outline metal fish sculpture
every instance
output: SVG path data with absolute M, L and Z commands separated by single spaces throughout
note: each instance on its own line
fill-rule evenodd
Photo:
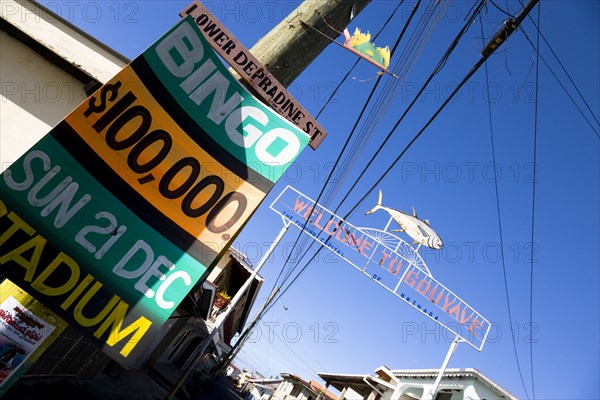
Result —
M 420 220 L 417 216 L 413 206 L 413 216 L 402 211 L 383 206 L 382 205 L 382 193 L 380 189 L 377 205 L 365 214 L 370 214 L 380 209 L 386 211 L 399 225 L 403 229 L 391 230 L 397 232 L 405 232 L 414 240 L 414 244 L 418 244 L 417 252 L 421 245 L 437 250 L 442 249 L 443 245 L 441 238 L 437 234 L 430 226 L 428 220 Z

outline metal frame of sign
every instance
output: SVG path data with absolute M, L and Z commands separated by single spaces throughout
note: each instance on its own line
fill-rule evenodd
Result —
M 435 279 L 418 253 L 405 241 L 390 233 L 376 229 L 355 227 L 351 224 L 292 187 L 288 185 L 277 197 L 270 206 L 271 210 L 281 215 L 285 225 L 291 223 L 356 269 L 399 298 L 464 341 L 477 350 L 481 351 L 491 328 L 491 323 L 459 297 Z M 367 258 L 367 262 L 360 264 L 353 257 Z

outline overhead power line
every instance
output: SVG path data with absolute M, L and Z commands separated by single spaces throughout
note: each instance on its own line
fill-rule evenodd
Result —
M 348 152 L 346 152 L 347 147 L 354 137 L 357 128 L 372 98 L 375 93 L 380 82 L 383 76 L 379 76 L 357 118 L 354 125 L 343 146 L 326 180 L 325 184 L 321 190 L 316 200 L 318 204 L 327 188 L 327 184 L 332 182 L 332 178 L 335 172 L 339 170 L 338 166 L 342 159 L 344 154 L 350 154 L 350 158 L 354 150 L 352 149 Z M 394 44 L 391 53 L 394 54 L 400 43 L 404 35 L 407 25 L 411 23 L 412 17 L 407 20 L 404 28 Z M 289 277 L 308 252 L 303 252 L 303 253 L 299 260 L 295 262 L 295 266 L 291 270 L 283 279 L 282 284 L 289 279 Z M 305 221 L 301 230 L 298 235 L 297 239 L 295 240 L 293 248 L 295 248 L 300 239 L 308 221 Z M 413 16 L 420 3 L 420 0 L 415 6 L 410 16 Z M 288 256 L 282 270 L 287 266 L 291 258 Z
M 496 214 L 498 227 L 500 250 L 500 257 L 503 275 L 504 291 L 507 308 L 508 319 L 510 328 L 512 346 L 517 368 L 521 383 L 528 400 L 529 396 L 525 382 L 516 346 L 515 333 L 512 328 L 513 324 L 512 312 L 510 300 L 507 272 L 504 248 L 502 221 L 499 190 L 496 169 L 494 169 L 493 181 L 494 181 L 495 196 Z M 495 140 L 494 135 L 491 99 L 489 95 L 489 73 L 487 63 L 485 66 L 486 91 L 488 114 L 488 119 L 490 134 L 490 141 L 492 160 L 492 165 L 496 166 L 496 159 Z M 484 36 L 483 23 L 480 18 L 481 35 L 483 44 L 485 45 Z
M 566 75 L 573 86 L 579 95 L 581 99 L 597 124 L 600 125 L 599 119 L 596 116 L 594 112 L 574 81 L 566 68 L 546 38 L 541 31 L 539 27 L 539 19 L 537 25 L 531 16 L 527 16 L 537 30 L 537 34 L 541 37 L 548 48 L 557 61 L 563 71 Z M 539 49 L 539 39 L 538 44 L 536 48 Z M 518 1 L 522 4 L 521 0 Z
M 232 350 L 229 360 L 231 361 L 235 356 L 236 348 L 242 345 L 247 338 L 249 333 L 252 329 L 268 311 L 279 297 L 275 297 L 283 283 L 291 276 L 288 274 L 281 283 L 279 281 L 290 260 L 293 253 L 291 251 L 283 265 L 276 279 L 275 284 L 267 301 L 263 306 L 261 310 L 250 326 L 245 330 Z M 326 183 L 330 180 L 341 158 L 353 135 L 360 120 L 377 88 L 382 76 L 380 75 L 377 80 L 366 101 L 358 117 L 352 130 L 348 136 L 328 177 Z M 293 248 L 296 247 L 306 227 L 308 221 L 305 221 L 294 242 Z M 402 37 L 400 34 L 392 50 L 392 54 L 399 44 Z M 318 202 L 323 194 L 325 186 L 321 190 L 316 201 Z
M 393 53 L 398 61 L 392 72 L 397 75 L 399 79 L 388 79 L 363 122 L 358 135 L 347 154 L 340 165 L 335 181 L 329 183 L 324 198 L 323 204 L 328 205 L 331 199 L 335 197 L 348 177 L 351 171 L 356 164 L 370 138 L 390 107 L 401 86 L 414 66 L 416 61 L 441 19 L 449 4 L 448 0 L 442 2 L 431 1 L 418 22 L 417 26 L 411 34 L 406 45 L 400 55 Z M 400 35 L 402 39 L 419 6 L 420 0 L 415 5 Z
M 470 17 L 453 41 L 425 84 L 413 100 L 413 101 L 405 111 L 392 130 L 388 134 L 383 143 L 375 154 L 369 161 L 350 190 L 339 205 L 334 212 L 338 211 L 341 205 L 347 198 L 351 190 L 355 187 L 357 182 L 362 178 L 364 174 L 372 164 L 379 152 L 385 145 L 392 135 L 397 127 L 407 114 L 433 78 L 443 67 L 447 59 L 454 50 L 456 46 L 475 18 L 482 9 L 486 0 L 480 0 L 477 6 L 472 8 Z M 362 115 L 362 111 L 354 126 L 351 134 L 353 133 Z M 291 272 L 293 272 L 297 266 L 307 253 L 305 252 Z M 330 178 L 333 174 L 337 166 L 337 161 L 329 176 Z M 318 203 L 325 187 L 324 187 L 316 201 Z M 397 40 L 395 47 L 399 44 Z M 302 270 L 302 271 L 306 269 L 306 265 Z M 316 257 L 312 257 L 311 261 Z
M 379 184 L 416 141 L 436 118 L 462 87 L 485 62 L 508 38 L 520 24 L 525 17 L 533 8 L 539 0 L 531 0 L 520 12 L 515 19 L 507 20 L 501 29 L 483 49 L 481 57 L 442 104 L 430 118 L 422 128 L 405 147 L 402 151 L 381 176 L 351 209 L 342 219 L 347 219 L 362 203 L 366 198 Z M 301 275 L 311 263 L 321 249 L 326 245 L 330 238 L 329 236 L 323 245 L 321 245 L 317 251 L 294 278 L 281 292 L 277 297 L 275 301 L 281 297 Z M 486 0 L 482 0 L 479 4 L 474 15 L 479 13 Z M 357 183 L 356 181 L 350 189 L 350 191 L 356 187 Z M 274 303 L 273 303 L 265 309 L 267 313 Z M 467 23 L 472 23 L 472 18 Z M 396 130 L 397 124 L 392 130 Z
M 327 205 L 336 192 L 336 188 L 339 188 L 347 177 L 354 160 L 357 158 L 365 142 L 374 128 L 374 124 L 371 124 L 371 132 L 365 133 L 365 126 L 369 126 L 368 123 L 363 123 L 362 130 L 359 130 L 358 137 L 352 143 L 348 151 L 345 151 L 346 147 L 344 147 L 326 181 L 326 185 L 318 196 L 317 202 Z M 388 79 L 382 92 L 376 100 L 374 105 L 370 109 L 370 113 L 363 119 L 363 115 L 367 108 L 371 103 L 371 98 L 382 79 L 378 79 L 371 91 L 369 97 L 361 111 L 350 133 L 349 139 L 354 139 L 356 130 L 360 122 L 364 119 L 370 121 L 375 113 L 382 110 L 380 103 L 383 97 L 388 96 L 390 80 L 397 85 L 401 83 L 405 75 L 395 66 L 392 72 L 401 76 L 399 79 Z M 398 57 L 396 51 L 406 32 L 422 1 L 419 0 L 415 5 L 392 49 L 391 54 L 398 58 L 403 59 L 403 56 Z M 309 240 L 308 236 L 299 234 L 303 237 L 296 243 L 294 249 L 299 242 L 300 253 L 303 255 L 293 262 L 294 266 L 290 270 L 283 280 L 285 283 L 298 264 L 300 264 L 308 252 L 303 250 Z M 428 9 L 425 14 L 427 21 L 433 13 Z M 414 33 L 408 41 L 412 41 L 405 47 L 409 47 L 414 39 Z M 435 7 L 438 3 L 431 1 L 430 8 Z M 424 38 L 419 36 L 417 40 L 424 40 Z M 422 24 L 423 17 L 418 24 Z M 311 241 L 309 248 L 314 244 Z M 337 173 L 335 179 L 331 178 Z M 286 259 L 285 267 L 288 264 Z
M 572 102 L 581 115 L 588 124 L 597 137 L 600 138 L 600 135 L 592 123 L 587 117 L 581 108 L 577 103 L 573 97 L 569 92 L 545 59 L 540 53 L 538 48 L 535 45 L 525 30 L 521 28 L 520 32 L 521 31 L 536 53 L 553 76 L 566 94 Z
M 342 79 L 328 98 L 323 106 L 317 115 L 317 119 L 325 109 L 341 86 L 360 61 L 362 59 L 358 58 Z M 374 37 L 373 42 L 380 35 L 400 8 L 404 1 L 400 1 L 386 21 Z M 309 240 L 308 236 L 299 234 L 300 237 L 298 241 L 294 243 L 293 249 L 299 248 L 301 254 L 306 252 L 302 250 L 307 246 Z M 287 272 L 286 269 L 291 258 L 289 256 L 280 271 L 275 281 L 275 286 L 277 286 L 281 277 Z M 397 43 L 401 40 L 406 29 L 413 15 L 421 1 L 419 0 L 415 6 L 411 15 L 406 23 L 402 32 L 399 37 Z M 331 173 L 326 182 L 332 182 Z M 295 264 L 300 262 L 302 258 L 291 262 Z M 283 282 L 289 277 L 287 275 L 283 277 Z M 349 135 L 353 135 L 354 130 L 353 129 Z M 373 94 L 376 88 L 372 88 L 372 92 Z M 351 148 L 350 153 L 353 152 Z
M 328 105 L 339 89 L 343 83 L 344 83 L 361 60 L 361 58 L 357 58 L 354 63 L 344 76 L 336 86 L 330 95 L 325 102 L 323 106 L 316 115 L 315 119 L 318 119 L 319 117 Z M 379 31 L 375 34 L 373 38 L 373 42 L 375 42 L 379 36 L 387 26 L 396 13 L 402 5 L 404 1 L 400 1 L 394 10 L 382 26 Z M 418 0 L 418 5 L 421 0 Z
M 533 144 L 533 164 L 534 166 L 532 188 L 532 204 L 531 227 L 531 242 L 530 265 L 529 321 L 530 333 L 530 337 L 533 337 L 533 300 L 534 278 L 534 259 L 535 227 L 536 182 L 537 180 L 536 172 L 537 158 L 537 135 L 539 115 L 538 113 L 539 109 L 539 52 L 537 52 L 536 63 L 535 92 L 535 110 L 534 121 Z M 534 400 L 536 399 L 535 392 L 534 365 L 533 356 L 533 338 L 530 342 L 530 359 L 531 377 L 532 395 Z M 540 30 L 541 12 L 541 2 L 538 8 L 538 16 L 536 45 L 539 50 L 539 44 L 541 32 Z
M 379 184 L 429 126 L 463 86 L 475 73 L 495 51 L 499 47 L 503 44 L 537 3 L 540 0 L 530 0 L 529 2 L 514 19 L 507 20 L 501 29 L 483 49 L 481 58 L 474 65 L 452 92 L 421 129 L 405 147 L 402 151 L 380 177 L 343 218 L 347 219 L 366 198 Z M 257 317 L 257 321 L 272 308 L 273 304 L 282 297 L 297 280 L 327 243 L 331 239 L 328 237 L 315 253 L 288 285 L 275 297 L 271 304 L 266 306 L 262 314 Z M 485 3 L 485 0 L 481 1 L 473 14 L 473 18 L 478 14 Z M 349 193 L 357 186 L 358 180 L 350 188 Z M 398 126 L 399 121 L 394 127 L 388 136 L 389 137 Z M 445 63 L 446 59 L 442 58 L 443 63 L 437 67 L 441 68 Z M 471 18 L 467 23 L 467 28 L 473 21 Z M 438 68 L 435 68 L 434 73 L 440 72 Z M 453 44 L 452 49 L 457 45 Z
M 342 218 L 346 220 L 351 213 L 361 204 L 368 195 L 391 169 L 400 158 L 424 131 L 435 118 L 472 75 L 487 58 L 483 56 L 480 61 L 455 89 L 419 133 L 413 139 L 391 166 L 385 171 L 383 175 L 356 204 L 353 209 Z M 441 70 L 445 64 L 446 60 L 456 47 L 459 41 L 477 16 L 481 12 L 486 0 L 481 0 L 476 8 L 474 8 L 470 17 L 433 71 L 427 83 Z M 317 251 L 303 267 L 290 283 L 282 290 L 275 301 L 283 296 L 289 288 L 301 275 L 307 268 L 324 246 L 322 244 Z M 380 149 L 385 145 L 408 111 L 405 111 L 387 136 Z M 356 187 L 358 181 L 363 175 L 362 173 L 358 179 L 352 186 L 336 210 L 337 211 L 348 196 L 351 191 Z M 426 84 L 417 95 L 407 110 L 409 110 L 419 97 L 427 85 Z M 370 161 L 365 170 L 369 167 L 379 151 L 376 154 Z M 273 306 L 271 305 L 265 309 L 265 314 Z M 330 237 L 325 242 L 325 244 L 329 241 Z

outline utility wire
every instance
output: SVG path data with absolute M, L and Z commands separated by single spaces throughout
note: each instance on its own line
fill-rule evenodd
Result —
M 512 18 L 514 18 L 516 17 L 509 12 L 503 9 L 499 6 L 492 0 L 489 0 L 490 3 L 498 10 L 504 14 Z M 523 6 L 522 2 L 521 5 Z
M 377 88 L 382 76 L 380 75 L 377 80 L 366 101 L 351 131 L 346 140 L 342 149 L 339 154 L 329 175 L 326 182 L 330 180 L 337 166 L 355 131 L 357 126 L 369 103 Z M 290 272 L 280 284 L 278 283 L 291 258 L 292 252 L 290 252 L 285 262 L 276 279 L 274 287 L 272 290 L 271 295 L 275 294 L 292 273 L 293 269 Z M 262 318 L 281 296 L 276 297 L 272 296 L 271 301 L 263 306 L 263 309 L 256 319 L 257 324 Z M 293 248 L 295 248 L 302 236 L 308 222 L 308 219 L 306 219 L 294 242 Z M 237 347 L 239 343 L 243 343 L 248 334 L 249 330 L 248 328 L 242 335 L 236 344 Z M 323 186 L 316 201 L 318 203 L 325 189 L 325 186 Z M 392 51 L 393 52 L 397 47 L 400 42 L 401 35 L 397 40 Z M 314 255 L 318 254 L 318 250 Z
M 472 10 L 472 14 L 447 49 L 430 75 L 414 98 L 390 131 L 376 152 L 369 160 L 361 172 L 356 180 L 356 182 L 360 181 L 371 166 L 379 154 L 386 145 L 398 127 L 426 89 L 435 76 L 444 68 L 448 59 L 477 16 L 482 10 L 486 0 L 482 0 L 478 3 L 477 7 Z M 346 201 L 349 196 L 351 191 L 356 186 L 354 185 L 349 190 L 341 201 L 340 206 Z
M 409 42 L 400 58 L 401 62 L 393 71 L 399 79 L 387 79 L 383 89 L 362 125 L 358 138 L 354 142 L 349 152 L 349 156 L 345 158 L 339 169 L 341 178 L 328 187 L 324 200 L 326 206 L 332 198 L 336 196 L 342 185 L 357 162 L 369 139 L 381 121 L 391 105 L 392 101 L 414 65 L 418 56 L 422 51 L 440 20 L 450 1 L 445 1 L 441 3 L 430 2 L 431 7 L 436 9 L 425 9 L 425 17 L 418 21 L 419 25 L 411 35 Z M 420 3 L 417 3 L 408 19 L 407 25 L 415 14 Z
M 342 219 L 347 219 L 366 198 L 379 184 L 415 142 L 423 133 L 462 87 L 485 62 L 494 52 L 510 35 L 520 24 L 525 17 L 535 5 L 538 0 L 530 0 L 515 19 L 507 22 L 482 51 L 482 57 L 480 58 L 443 103 L 422 128 L 405 147 L 398 157 L 392 163 L 381 176 L 347 214 Z M 329 236 L 309 261 L 287 286 L 279 294 L 277 299 L 284 295 L 291 286 L 308 267 L 310 263 L 329 241 L 332 236 Z M 480 12 L 485 0 L 483 0 L 478 6 L 474 15 L 476 15 Z M 275 304 L 273 303 L 264 309 L 266 313 Z M 350 190 L 356 187 L 357 183 L 356 181 Z
M 464 34 L 474 19 L 478 12 L 480 12 L 486 0 L 480 0 L 478 7 L 471 9 L 472 13 L 471 17 L 456 37 L 444 56 L 440 62 L 436 67 L 428 80 L 416 96 L 411 104 L 404 113 L 393 129 L 388 134 L 384 142 L 374 156 L 370 160 L 356 181 L 358 182 L 372 163 L 379 152 L 385 145 L 385 144 L 401 121 L 416 102 L 419 97 L 423 92 L 435 74 L 436 74 L 442 69 L 445 64 L 446 59 L 455 48 L 459 40 Z M 341 204 L 333 211 L 337 212 L 341 205 Z M 343 204 L 349 193 L 348 192 L 346 196 L 342 201 Z M 298 262 L 298 264 L 306 254 L 306 252 Z M 395 47 L 400 43 L 397 40 Z M 354 132 L 355 125 L 352 132 Z M 313 257 L 311 261 L 315 258 Z
M 520 25 L 524 19 L 537 3 L 540 0 L 530 0 L 514 19 L 507 20 L 503 26 L 488 43 L 481 52 L 482 56 L 448 97 L 442 104 L 425 125 L 413 138 L 406 146 L 400 154 L 386 170 L 383 174 L 375 183 L 355 205 L 344 218 L 351 214 L 366 198 L 392 169 L 406 152 L 422 134 L 460 89 L 485 62 L 509 37 Z M 479 14 L 486 0 L 482 0 L 469 20 L 464 29 L 468 28 L 473 21 L 475 16 Z M 442 59 L 442 61 L 434 71 L 434 74 L 438 73 L 445 63 L 448 57 L 445 55 Z M 350 189 L 343 201 L 348 198 L 349 194 L 357 185 L 358 179 Z M 394 127 L 386 139 L 386 142 L 401 121 L 400 119 Z M 449 50 L 454 48 L 458 43 L 453 43 Z M 380 148 L 376 154 L 382 149 Z
M 341 86 L 348 78 L 361 59 L 357 57 L 357 59 L 342 79 L 337 85 L 316 116 L 317 120 L 321 114 L 326 108 Z M 374 36 L 373 40 L 374 42 L 383 31 L 400 8 L 405 0 L 401 0 L 398 4 L 378 32 Z M 295 244 L 293 248 L 299 248 L 301 253 L 304 253 L 303 250 L 306 246 L 309 239 L 308 235 L 303 235 L 299 242 Z M 287 259 L 275 282 L 276 286 L 284 272 L 287 261 Z M 411 18 L 410 17 L 405 25 L 400 37 L 401 38 L 409 23 Z M 418 0 L 417 4 L 414 9 L 413 14 L 416 9 L 421 0 Z M 294 263 L 300 262 L 301 258 Z M 285 281 L 286 277 L 282 280 Z M 350 151 L 352 154 L 352 149 Z
M 364 105 L 347 139 L 326 181 L 329 182 L 345 150 L 357 127 L 359 122 L 367 107 L 381 80 L 381 76 L 379 76 Z M 289 262 L 292 253 L 290 252 L 276 280 L 272 293 L 278 292 L 283 283 L 289 279 L 295 268 L 294 267 L 282 282 L 278 284 L 280 278 L 286 266 Z M 277 300 L 281 299 L 281 294 L 276 297 L 273 296 L 269 304 L 265 304 L 261 313 L 256 317 L 256 323 L 261 320 L 264 315 L 270 310 Z M 410 18 L 405 24 L 405 26 L 398 38 L 391 52 L 392 54 L 400 43 L 405 31 L 418 7 L 420 0 L 414 8 Z M 294 247 L 296 246 L 306 227 L 308 220 L 306 220 L 303 225 L 294 243 Z M 247 336 L 249 330 L 246 330 L 242 336 L 237 342 L 242 344 Z M 326 185 L 324 185 L 317 198 L 316 203 L 318 203 L 325 190 Z M 322 247 L 320 247 L 307 264 L 308 266 L 319 252 Z M 306 251 L 296 265 L 297 265 L 307 253 Z M 297 277 L 292 280 L 292 283 L 296 281 Z M 291 284 L 286 287 L 286 291 Z M 301 272 L 307 267 L 305 266 Z
M 535 89 L 535 110 L 534 121 L 533 144 L 533 166 L 532 199 L 531 234 L 530 274 L 529 322 L 530 332 L 530 354 L 531 376 L 532 396 L 535 400 L 535 386 L 534 373 L 533 350 L 533 302 L 534 262 L 533 255 L 534 257 L 535 221 L 536 187 L 537 145 L 537 132 L 539 116 L 538 114 L 539 106 L 539 52 L 536 52 L 536 66 Z M 541 32 L 540 28 L 541 14 L 541 2 L 538 8 L 538 15 L 537 32 L 536 45 L 539 50 L 539 44 Z
M 399 155 L 365 194 L 342 219 L 347 219 L 366 198 L 377 186 L 423 133 L 436 118 L 456 94 L 494 52 L 510 35 L 520 24 L 525 17 L 535 5 L 538 0 L 531 0 L 523 9 L 515 19 L 507 22 L 482 51 L 482 56 L 465 76 L 453 91 L 422 128 L 405 147 Z M 321 250 L 331 237 L 328 237 L 302 269 L 274 300 L 273 302 L 264 309 L 263 315 L 269 311 L 278 299 L 282 297 L 293 284 L 302 274 Z M 472 22 L 474 17 L 478 14 L 485 3 L 485 0 L 481 0 L 473 15 L 473 18 L 468 21 L 469 26 Z M 351 187 L 350 191 L 356 187 L 358 181 Z M 395 125 L 390 134 L 395 130 L 398 124 Z M 436 67 L 435 73 L 439 72 Z M 263 318 L 260 315 L 258 319 Z
M 401 59 L 400 67 L 396 67 L 393 72 L 401 76 L 399 79 L 387 81 L 381 95 L 379 96 L 367 117 L 357 138 L 353 143 L 347 154 L 349 154 L 342 162 L 339 168 L 335 166 L 327 181 L 330 185 L 326 189 L 323 202 L 327 204 L 339 188 L 341 186 L 341 182 L 347 178 L 348 172 L 354 164 L 359 153 L 364 146 L 365 142 L 370 135 L 381 118 L 381 113 L 389 107 L 391 98 L 394 96 L 399 84 L 403 81 L 408 72 L 414 63 L 414 60 L 424 46 L 424 43 L 431 34 L 433 27 L 428 28 L 433 17 L 434 22 L 434 27 L 438 23 L 449 1 L 445 1 L 440 7 L 440 2 L 431 1 L 428 6 L 412 34 L 407 46 Z M 421 2 L 419 1 L 415 5 L 403 29 L 392 50 L 391 54 L 396 54 L 396 49 L 401 41 Z M 296 263 L 284 281 L 286 281 L 306 255 L 305 251 L 302 256 Z M 341 178 L 334 181 L 330 177 L 337 171 L 341 171 Z M 389 94 L 392 81 L 396 84 L 396 88 L 391 96 Z M 356 124 L 351 132 L 354 133 Z M 382 105 L 385 100 L 386 105 Z M 362 120 L 362 116 L 358 120 Z
M 326 190 L 327 186 L 327 183 L 332 181 L 333 174 L 338 170 L 338 166 L 343 156 L 346 152 L 347 147 L 351 141 L 355 134 L 357 127 L 370 103 L 372 98 L 376 91 L 378 86 L 382 80 L 382 76 L 379 76 L 356 120 L 347 139 L 332 168 L 326 180 L 326 184 L 322 188 L 315 202 L 318 203 Z M 289 279 L 294 270 L 308 252 L 303 252 L 303 254 L 295 264 L 284 279 L 283 278 L 282 284 Z M 308 219 L 304 221 L 303 226 L 296 239 L 293 247 L 295 248 L 301 238 L 306 226 L 308 222 Z M 392 55 L 396 51 L 402 39 L 405 29 L 402 32 L 398 37 L 391 51 Z M 283 271 L 288 264 L 290 257 L 288 257 L 281 271 Z M 405 23 L 405 27 L 410 23 L 410 19 Z M 420 3 L 416 3 L 415 10 L 418 5 Z
M 506 263 L 505 262 L 502 223 L 500 201 L 497 174 L 494 167 L 494 184 L 495 192 L 496 214 L 498 223 L 500 251 L 500 255 L 502 267 L 503 277 L 505 296 L 508 314 L 509 325 L 511 334 L 513 351 L 516 362 L 518 373 L 527 398 L 529 399 L 529 396 L 522 371 L 516 346 L 515 334 L 512 328 L 513 324 L 509 292 Z M 488 115 L 492 161 L 492 165 L 497 166 L 493 125 L 491 99 L 489 93 L 489 73 L 487 63 L 485 67 L 486 91 Z M 483 21 L 480 19 L 480 24 L 483 44 L 485 45 L 483 25 Z
M 308 370 L 303 367 L 301 368 L 305 370 L 305 372 L 309 371 L 313 374 L 318 375 L 318 371 L 314 368 L 297 353 L 287 342 L 287 341 L 278 334 L 273 330 L 274 337 L 275 337 L 291 352 L 295 355 L 297 359 L 301 361 L 307 368 L 308 366 Z M 282 356 L 283 354 L 284 356 L 284 351 L 278 350 Z M 300 365 L 296 363 L 294 363 L 298 366 Z M 289 359 L 286 360 L 289 361 Z
M 476 63 L 446 100 L 438 109 L 421 130 L 417 133 L 400 154 L 386 170 L 383 174 L 367 192 L 344 217 L 343 219 L 347 219 L 354 211 L 366 198 L 370 193 L 383 179 L 391 170 L 407 151 L 439 114 L 442 110 L 454 96 L 458 91 L 485 62 L 493 52 L 484 53 L 480 60 Z M 318 251 L 309 261 L 287 287 L 279 294 L 278 298 L 284 295 L 291 285 L 295 282 L 308 266 L 318 253 Z M 508 293 L 508 289 L 506 275 L 506 269 L 503 263 L 505 286 L 509 314 L 510 316 L 510 309 Z M 516 358 L 520 377 L 527 396 L 529 398 L 524 382 L 517 356 Z M 501 231 L 501 225 L 498 190 L 496 186 L 497 205 L 499 220 L 499 226 Z M 522 12 L 519 16 L 519 20 L 515 21 L 520 23 L 525 16 Z M 531 10 L 532 6 L 538 1 L 531 1 L 529 5 Z M 503 255 L 502 243 L 501 241 L 501 249 Z M 320 246 L 319 251 L 324 247 Z M 271 308 L 270 305 L 265 311 Z M 495 179 L 496 184 L 497 186 L 497 179 Z M 512 316 L 508 317 L 512 320 Z M 486 74 L 486 80 L 488 75 Z M 326 242 L 330 239 L 328 238 Z M 516 347 L 515 354 L 516 356 Z M 495 155 L 494 160 L 495 163 Z M 514 339 L 513 344 L 514 347 Z
M 355 131 L 357 125 L 373 95 L 378 85 L 381 81 L 381 76 L 379 76 L 364 105 L 356 121 L 341 150 L 328 176 L 327 181 L 330 180 L 337 166 Z M 304 232 L 309 219 L 307 218 L 304 222 L 302 228 L 301 228 L 295 241 L 294 242 L 293 249 L 297 244 Z M 323 187 L 314 203 L 318 203 L 324 191 L 326 186 Z M 289 262 L 292 252 L 290 254 L 287 258 L 282 269 L 282 272 L 285 268 L 285 267 Z M 289 277 L 289 273 L 282 283 L 283 284 Z
M 592 123 L 586 116 L 583 111 L 576 102 L 572 95 L 568 91 L 561 81 L 557 76 L 550 66 L 539 52 L 539 48 L 536 47 L 533 42 L 529 37 L 524 29 L 519 29 L 524 35 L 526 39 L 534 49 L 536 53 L 543 62 L 564 91 L 571 100 L 584 119 L 588 124 L 597 137 L 600 138 L 600 134 L 596 130 Z
M 317 366 L 323 371 L 327 371 L 328 369 L 323 366 L 314 355 L 310 350 L 304 343 L 300 341 L 300 342 L 307 354 L 309 354 L 312 359 Z M 279 302 L 285 317 L 288 323 L 289 324 L 293 324 L 292 323 L 287 314 L 286 308 Z M 294 354 L 296 354 L 291 348 L 290 349 Z
M 330 175 L 326 183 L 329 185 L 326 189 L 322 202 L 324 204 L 328 204 L 330 200 L 336 193 L 336 188 L 339 188 L 344 180 L 348 177 L 348 172 L 353 164 L 352 160 L 357 158 L 367 138 L 364 133 L 366 123 L 363 123 L 362 131 L 359 131 L 358 137 L 352 144 L 339 165 Z M 419 0 L 413 8 L 411 13 L 406 21 L 394 46 L 391 52 L 396 58 L 403 59 L 403 53 L 398 56 L 396 51 L 398 44 L 402 42 L 404 35 L 421 3 L 421 0 Z M 378 105 L 382 95 L 380 94 L 367 117 L 367 122 L 373 116 L 373 110 L 381 110 Z M 388 79 L 385 84 L 382 93 L 385 93 L 391 81 L 398 85 L 401 83 L 401 79 Z M 306 246 L 306 242 L 311 239 L 306 235 L 302 235 L 299 247 L 303 250 Z M 308 252 L 301 250 L 302 256 L 293 264 L 298 265 Z M 295 267 L 292 268 L 284 279 L 287 280 Z M 400 74 L 398 69 L 394 68 L 393 72 Z M 357 126 L 351 130 L 353 135 Z M 338 173 L 336 177 L 332 179 L 334 173 Z M 315 244 L 311 241 L 310 248 Z M 386 24 L 391 20 L 388 18 Z M 399 7 L 402 3 L 403 2 L 399 2 Z M 397 6 L 394 13 L 398 10 Z M 359 120 L 364 119 L 360 116 Z M 349 76 L 350 70 L 346 76 Z
M 331 180 L 335 167 L 338 163 L 344 151 L 351 139 L 358 123 L 377 87 L 381 79 L 381 76 L 379 76 L 376 83 L 371 91 L 363 108 L 351 132 L 348 136 L 344 145 L 327 179 L 327 181 Z M 349 70 L 346 75 L 338 85 L 323 107 L 319 112 L 318 117 L 333 97 L 341 85 L 351 72 L 360 60 L 361 59 L 357 59 L 354 65 Z M 291 250 L 275 281 L 274 288 L 280 287 L 279 281 L 291 259 L 292 254 Z M 404 0 L 402 0 L 377 34 L 376 37 L 380 34 L 390 21 L 392 17 L 404 2 Z M 296 248 L 306 227 L 308 221 L 305 221 L 299 234 L 293 245 L 292 249 Z M 306 240 L 302 240 L 301 248 L 304 248 L 306 244 Z M 392 54 L 401 38 L 401 35 L 392 51 Z M 290 276 L 288 275 L 283 279 L 282 284 Z M 320 192 L 319 199 L 323 192 L 323 191 Z M 298 263 L 301 259 L 300 260 L 295 263 Z
M 584 103 L 594 119 L 599 126 L 600 124 L 599 120 L 596 116 L 594 112 L 575 83 L 568 71 L 550 44 L 541 31 L 539 27 L 539 19 L 537 26 L 536 24 L 531 16 L 528 16 L 529 19 L 537 30 L 538 35 L 542 38 L 544 42 L 548 47 L 551 52 L 564 72 Z M 538 41 L 538 45 L 537 49 L 539 49 L 539 38 Z M 518 1 L 522 4 L 521 0 Z
M 482 56 L 478 62 L 477 62 L 424 126 L 413 138 L 406 146 L 400 154 L 375 183 L 355 205 L 342 219 L 347 219 L 376 187 L 390 171 L 439 114 L 462 87 L 487 59 L 492 53 Z M 293 279 L 279 294 L 277 299 L 281 298 L 289 288 L 302 274 L 314 259 L 323 247 L 327 244 L 331 237 L 330 235 L 316 252 Z M 462 37 L 477 15 L 481 12 L 486 0 L 481 0 L 478 5 L 474 10 L 471 16 L 459 34 L 457 38 Z M 441 63 L 435 68 L 431 78 L 438 73 L 445 63 L 446 59 L 442 57 Z M 395 130 L 403 118 L 406 114 L 406 110 L 405 112 L 388 135 L 387 140 Z M 449 49 L 454 49 L 458 43 L 453 42 Z M 356 187 L 358 179 L 350 189 L 348 193 Z M 265 309 L 265 314 L 271 308 L 273 303 Z M 449 51 L 443 56 L 449 56 Z M 418 94 L 412 104 L 415 102 L 419 95 Z M 347 195 L 342 202 L 348 197 Z

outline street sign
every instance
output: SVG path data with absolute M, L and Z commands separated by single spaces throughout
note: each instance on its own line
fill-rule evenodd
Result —
M 408 304 L 449 331 L 460 337 L 476 349 L 481 351 L 491 327 L 490 322 L 433 277 L 424 261 L 411 245 L 389 232 L 371 228 L 356 227 L 306 196 L 288 185 L 273 202 L 269 208 L 282 216 L 286 223 L 291 223 L 359 271 Z
M 181 17 L 192 16 L 204 37 L 218 54 L 233 67 L 236 72 L 252 87 L 259 96 L 281 115 L 311 137 L 309 145 L 314 149 L 318 147 L 327 134 L 325 130 L 268 70 L 250 52 L 218 19 L 214 17 L 200 1 L 196 0 L 180 13 Z
M 0 182 L 0 250 L 1 270 L 58 314 L 100 341 L 109 355 L 125 367 L 133 366 L 151 342 L 151 337 L 170 316 L 195 283 L 208 272 L 276 182 L 308 143 L 308 136 L 257 99 L 231 75 L 208 44 L 191 16 L 183 19 L 147 50 L 79 106 L 1 175 Z

